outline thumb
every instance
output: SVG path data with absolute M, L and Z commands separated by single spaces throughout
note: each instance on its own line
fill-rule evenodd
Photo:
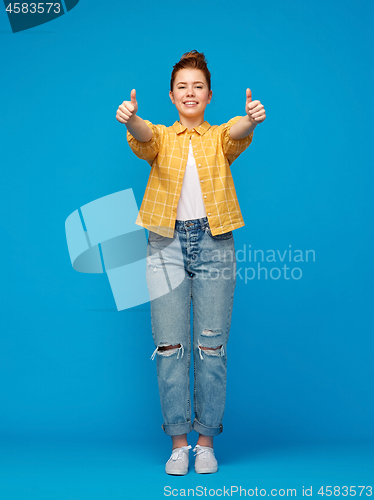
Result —
M 134 104 L 136 103 L 136 91 L 134 88 L 131 92 L 131 103 Z
M 252 94 L 250 89 L 248 87 L 246 90 L 246 96 L 248 101 L 251 102 L 252 102 Z

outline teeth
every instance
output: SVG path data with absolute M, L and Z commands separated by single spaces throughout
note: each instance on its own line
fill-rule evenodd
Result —
M 196 102 L 195 102 L 189 101 L 184 103 L 187 105 L 194 104 L 196 104 Z

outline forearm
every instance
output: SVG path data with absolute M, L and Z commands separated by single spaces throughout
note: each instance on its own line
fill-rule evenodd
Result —
M 143 142 L 149 142 L 152 138 L 152 131 L 145 122 L 144 120 L 137 115 L 134 115 L 126 124 L 127 129 L 138 141 Z
M 248 115 L 244 116 L 233 125 L 232 126 L 229 131 L 231 138 L 235 140 L 242 139 L 248 136 L 254 130 L 257 125 L 250 119 Z

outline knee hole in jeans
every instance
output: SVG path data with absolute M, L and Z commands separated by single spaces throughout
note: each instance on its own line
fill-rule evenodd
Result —
M 199 346 L 200 349 L 207 350 L 214 350 L 221 349 L 222 347 L 222 345 L 219 346 L 215 348 L 202 346 Z
M 156 355 L 157 352 L 159 356 L 165 357 L 169 357 L 173 355 L 178 352 L 177 358 L 183 357 L 184 353 L 184 346 L 181 344 L 172 345 L 165 342 L 163 342 L 157 346 L 151 357 L 152 361 Z
M 178 345 L 166 345 L 158 346 L 158 350 L 161 351 L 169 350 L 172 349 L 176 349 L 181 347 L 181 344 L 176 344 Z

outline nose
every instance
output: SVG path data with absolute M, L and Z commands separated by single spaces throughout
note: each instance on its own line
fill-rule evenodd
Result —
M 192 87 L 188 89 L 187 92 L 187 96 L 192 96 L 194 95 L 194 91 L 193 87 Z

